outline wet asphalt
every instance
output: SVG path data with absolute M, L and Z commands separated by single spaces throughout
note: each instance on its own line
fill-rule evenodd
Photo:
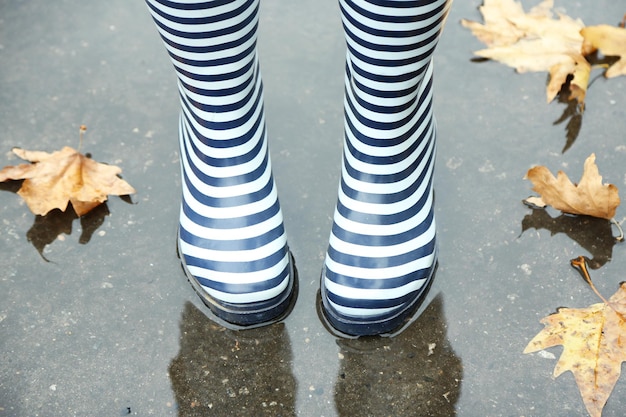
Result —
M 494 62 L 471 62 L 472 52 L 483 46 L 459 23 L 460 18 L 480 19 L 477 0 L 455 2 L 436 55 L 435 97 L 439 134 L 435 187 L 440 259 L 436 277 L 418 320 L 402 334 L 391 339 L 340 340 L 328 333 L 318 318 L 316 308 L 319 279 L 335 204 L 342 146 L 343 42 L 338 6 L 334 0 L 262 1 L 259 41 L 272 160 L 290 243 L 299 273 L 300 293 L 294 311 L 282 324 L 241 333 L 223 329 L 205 318 L 205 309 L 185 279 L 176 255 L 175 242 L 180 186 L 177 145 L 178 100 L 173 70 L 142 1 L 0 1 L 0 166 L 21 162 L 9 153 L 13 146 L 48 151 L 78 144 L 79 125 L 88 127 L 82 150 L 97 160 L 118 165 L 138 193 L 130 198 L 111 197 L 105 206 L 78 220 L 71 212 L 35 217 L 16 193 L 19 183 L 0 184 L 0 416 L 384 416 L 480 417 L 485 416 L 586 416 L 571 372 L 554 379 L 551 374 L 562 348 L 524 356 L 523 348 L 542 327 L 539 320 L 561 306 L 583 307 L 599 301 L 568 262 L 581 254 L 591 259 L 591 275 L 599 291 L 609 297 L 625 279 L 624 243 L 616 244 L 608 222 L 527 208 L 520 201 L 532 193 L 523 174 L 534 164 L 565 170 L 577 181 L 585 158 L 594 151 L 604 181 L 626 188 L 626 77 L 605 80 L 594 70 L 583 116 L 565 101 L 545 104 L 546 74 L 521 74 Z M 557 2 L 557 8 L 589 25 L 620 22 L 625 9 L 616 2 Z M 621 378 L 605 408 L 603 417 L 622 416 L 626 403 L 626 382 Z M 626 213 L 620 206 L 615 219 L 624 221 Z

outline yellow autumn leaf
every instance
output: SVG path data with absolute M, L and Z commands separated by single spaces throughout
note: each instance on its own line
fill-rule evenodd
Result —
M 599 49 L 605 56 L 618 56 L 620 59 L 609 67 L 605 73 L 605 77 L 610 78 L 622 75 L 626 75 L 626 29 L 622 27 L 615 27 L 607 25 L 588 26 L 581 30 L 581 35 L 583 36 L 585 44 L 591 47 L 586 49 Z
M 560 308 L 556 313 L 542 319 L 541 323 L 545 326 L 526 346 L 524 353 L 530 353 L 559 345 L 563 345 L 563 351 L 554 369 L 554 378 L 567 371 L 572 371 L 587 410 L 592 417 L 600 417 L 603 409 L 621 373 L 621 363 L 626 361 L 626 349 L 624 345 L 626 340 L 626 283 L 622 283 L 617 292 L 605 303 L 597 303 L 585 308 Z

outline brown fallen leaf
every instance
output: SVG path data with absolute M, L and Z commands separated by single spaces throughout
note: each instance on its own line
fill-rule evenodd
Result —
M 534 352 L 559 345 L 563 345 L 563 351 L 555 367 L 553 375 L 557 377 L 566 371 L 572 371 L 587 410 L 592 417 L 600 417 L 603 409 L 621 373 L 621 363 L 626 361 L 626 349 L 624 345 L 626 338 L 626 283 L 622 283 L 617 292 L 605 303 L 598 303 L 585 308 L 561 308 L 555 313 L 542 319 L 541 323 L 546 326 L 526 345 L 524 353 Z
M 51 153 L 36 151 L 30 151 L 16 148 L 12 151 L 21 158 L 33 163 L 6 167 L 0 170 L 0 182 L 11 180 L 24 180 L 18 193 L 26 202 L 31 211 L 38 215 L 45 215 L 50 211 L 56 208 L 65 211 L 70 201 L 78 217 L 82 216 L 100 204 L 107 200 L 107 195 L 127 195 L 137 192 L 126 182 L 117 176 L 122 172 L 119 167 L 96 162 L 70 147 L 65 147 L 61 150 Z
M 606 56 L 617 56 L 621 58 L 611 65 L 604 74 L 607 79 L 621 75 L 626 75 L 626 29 L 622 27 L 614 27 L 609 25 L 588 26 L 581 30 L 581 34 L 584 38 L 585 48 L 591 51 L 598 49 Z
M 484 24 L 465 19 L 461 19 L 461 24 L 472 31 L 475 36 L 489 47 L 496 46 L 505 46 L 512 45 L 524 36 L 524 31 L 513 23 L 514 18 L 519 18 L 526 15 L 520 2 L 510 1 L 492 0 L 484 0 L 484 4 L 479 7 L 479 12 L 483 15 Z
M 560 13 L 557 20 L 552 17 L 553 0 L 545 0 L 527 13 L 524 12 L 520 3 L 513 0 L 485 0 L 480 9 L 484 19 L 484 24 L 463 19 L 460 24 L 470 29 L 475 36 L 489 47 L 474 53 L 478 56 L 498 61 L 514 68 L 519 72 L 549 72 L 550 78 L 546 91 L 546 96 L 548 103 L 553 100 L 567 81 L 569 74 L 573 77 L 570 82 L 570 99 L 576 99 L 583 108 L 591 69 L 590 65 L 582 53 L 583 38 L 579 31 L 585 26 L 581 19 L 575 19 Z
M 546 166 L 536 166 L 527 171 L 526 178 L 533 182 L 533 190 L 541 195 L 538 197 L 531 197 L 524 202 L 541 207 L 547 205 L 551 206 L 566 213 L 591 216 L 610 220 L 614 217 L 616 210 L 620 203 L 617 186 L 610 184 L 603 184 L 598 168 L 595 162 L 595 154 L 592 154 L 585 160 L 583 174 L 578 185 L 574 185 L 563 171 L 558 171 L 556 179 Z

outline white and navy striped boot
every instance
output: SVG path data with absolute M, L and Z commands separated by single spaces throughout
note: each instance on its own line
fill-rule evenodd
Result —
M 220 323 L 231 328 L 254 327 L 271 323 L 283 317 L 295 302 L 297 287 L 294 265 L 289 251 L 268 151 L 263 102 L 263 90 L 256 49 L 259 0 L 232 0 L 194 1 L 146 0 L 150 11 L 176 70 L 182 107 L 179 132 L 182 170 L 182 199 L 178 245 L 183 266 L 190 282 Z
M 432 180 L 434 167 L 436 130 L 432 106 L 432 56 L 445 20 L 449 6 L 449 0 L 394 1 L 390 0 L 339 0 L 347 44 L 344 108 L 345 114 L 345 136 L 340 187 L 321 284 L 322 313 L 324 318 L 338 334 L 349 336 L 388 334 L 402 328 L 417 307 L 432 278 L 437 258 Z

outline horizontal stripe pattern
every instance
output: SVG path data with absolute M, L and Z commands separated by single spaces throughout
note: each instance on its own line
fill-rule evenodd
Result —
M 286 236 L 268 151 L 263 102 L 263 88 L 256 49 L 259 0 L 211 1 L 183 1 L 145 0 L 176 71 L 182 109 L 179 130 L 182 176 L 182 202 L 180 214 L 179 249 L 188 272 L 213 302 L 245 313 L 247 305 L 254 306 L 255 312 L 271 307 L 293 286 Z
M 413 1 L 339 0 L 347 47 L 344 103 L 345 135 L 341 179 L 322 281 L 322 297 L 328 320 L 339 330 L 354 334 L 367 334 L 383 327 L 371 327 L 367 323 L 382 323 L 397 317 L 420 296 L 432 274 L 436 257 L 436 226 L 434 213 L 432 180 L 436 147 L 436 130 L 432 106 L 432 57 L 449 5 L 448 0 Z

